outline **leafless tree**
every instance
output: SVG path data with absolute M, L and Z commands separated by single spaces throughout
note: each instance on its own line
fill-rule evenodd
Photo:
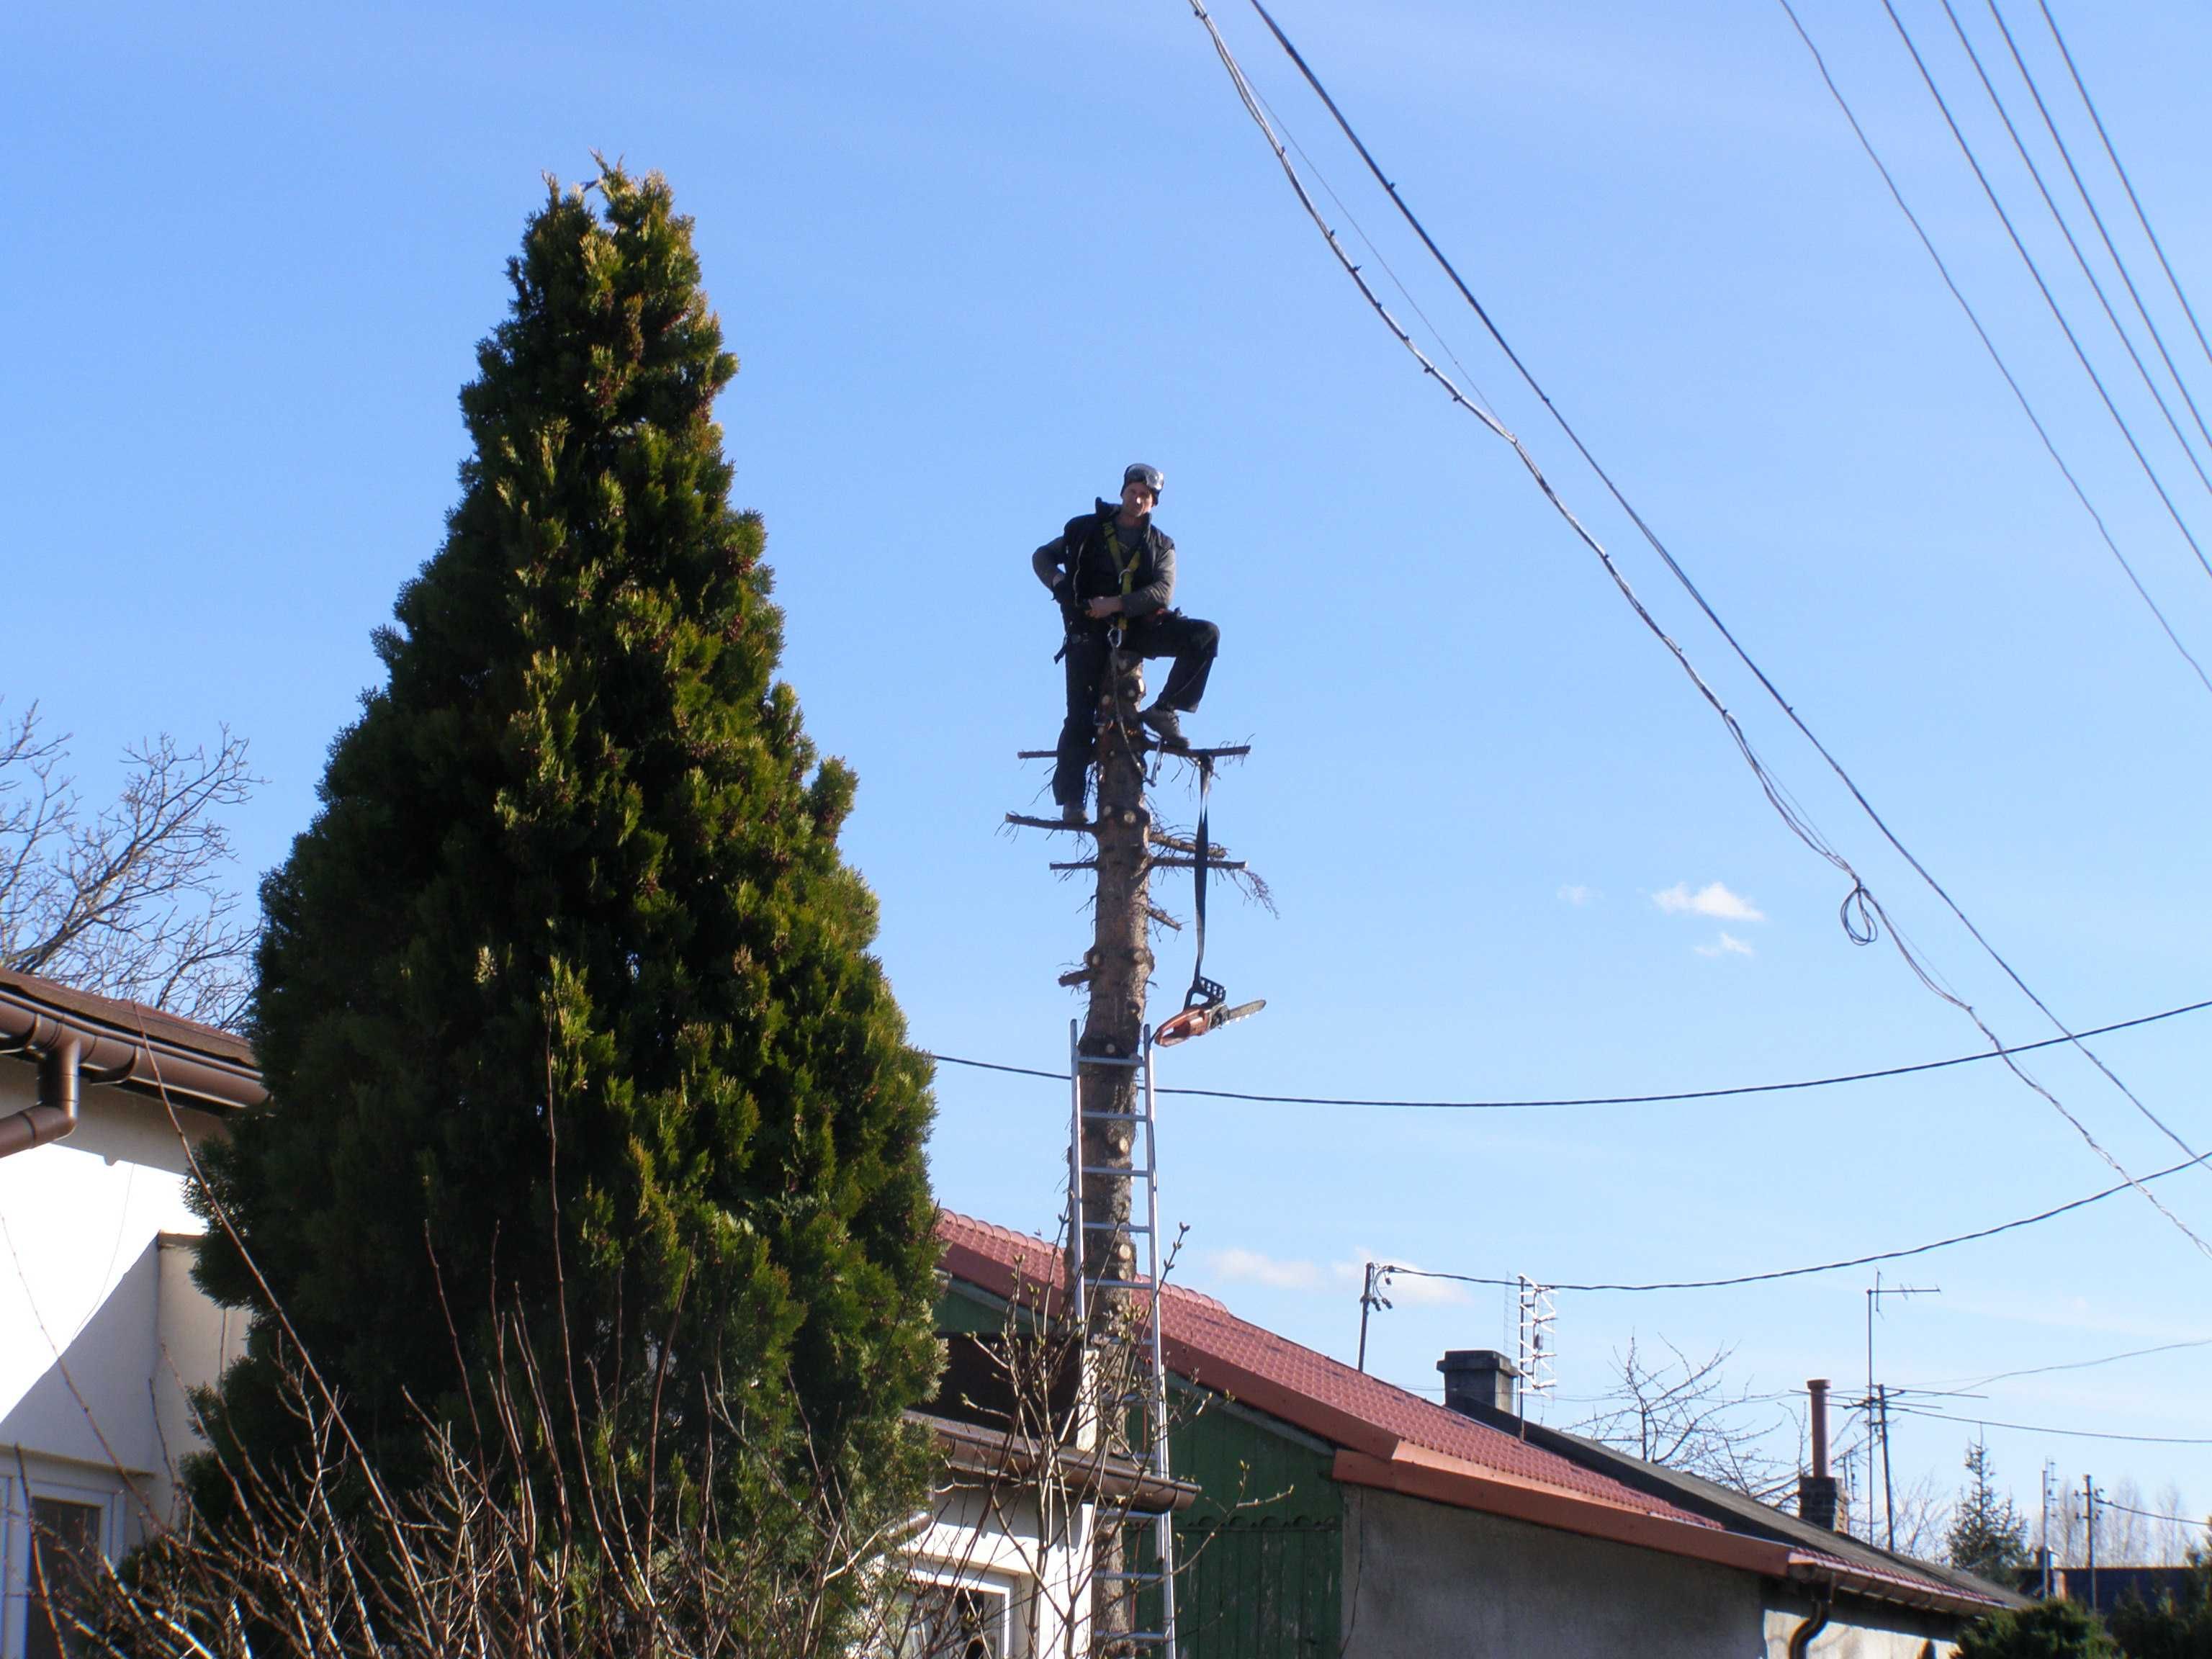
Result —
M 0 725 L 0 969 L 42 975 L 89 991 L 141 1002 L 212 1024 L 235 1026 L 246 1012 L 258 928 L 229 881 L 234 854 L 222 813 L 246 802 L 258 781 L 248 771 L 246 741 L 223 727 L 215 748 L 184 749 L 167 733 L 125 749 L 125 783 L 112 805 L 89 810 L 67 768 L 69 736 L 46 737 L 34 704 Z
M 1774 1503 L 1796 1489 L 1796 1459 L 1783 1460 L 1767 1449 L 1794 1420 L 1783 1396 L 1759 1395 L 1730 1384 L 1723 1370 L 1734 1350 L 1723 1349 L 1694 1359 L 1662 1335 L 1657 1340 L 1665 1353 L 1655 1364 L 1632 1334 L 1625 1351 L 1616 1351 L 1617 1383 L 1574 1431 L 1647 1461 L 1701 1476 L 1764 1502 Z
M 1895 1492 L 1893 1522 L 1897 1552 L 1924 1561 L 1941 1559 L 1953 1517 L 1953 1505 L 1948 1490 L 1939 1481 L 1936 1473 L 1931 1469 Z M 1885 1529 L 1879 1540 L 1887 1543 L 1889 1534 Z

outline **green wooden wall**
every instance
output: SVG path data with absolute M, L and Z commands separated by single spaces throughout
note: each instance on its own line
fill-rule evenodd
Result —
M 1203 1494 L 1177 1522 L 1178 1648 L 1188 1659 L 1336 1659 L 1340 1646 L 1343 1503 L 1330 1474 L 1331 1452 L 1202 1395 L 1178 1390 L 1182 1407 L 1197 1409 L 1170 1434 L 1170 1461 L 1176 1477 L 1198 1482 Z

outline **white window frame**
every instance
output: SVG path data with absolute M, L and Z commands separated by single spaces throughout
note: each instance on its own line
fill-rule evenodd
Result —
M 999 1607 L 995 1635 L 1002 1659 L 1030 1659 L 1029 1621 L 1021 1616 L 1029 1601 L 1024 1592 L 1034 1582 L 1012 1573 L 958 1566 L 922 1558 L 909 1559 L 908 1577 L 918 1583 L 971 1591 L 994 1598 Z
M 15 1467 L 0 1473 L 0 1659 L 20 1659 L 26 1649 L 32 1591 L 30 1575 L 30 1518 L 32 1500 L 46 1498 L 95 1507 L 100 1515 L 95 1535 L 104 1559 L 112 1563 L 119 1556 L 122 1493 L 112 1485 L 94 1487 L 67 1477 L 53 1478 L 31 1473 L 27 1491 Z

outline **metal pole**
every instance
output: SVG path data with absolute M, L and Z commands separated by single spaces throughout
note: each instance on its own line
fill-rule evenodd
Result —
M 2052 1465 L 2047 1459 L 2042 1469 L 2041 1487 L 2041 1516 L 2039 1530 L 2039 1595 L 2041 1599 L 2048 1599 L 2051 1592 L 2051 1556 L 2049 1534 L 2050 1531 Z
M 1893 1553 L 1896 1547 L 1888 1418 L 1886 1385 L 1878 1385 L 1877 1393 L 1880 1417 L 1883 1486 L 1887 1548 Z
M 1360 1299 L 1360 1315 L 1356 1369 L 1364 1374 L 1370 1314 L 1375 1283 L 1375 1262 L 1370 1261 L 1365 1264 L 1363 1290 Z
M 2096 1519 L 2097 1498 L 2093 1476 L 2085 1474 L 2083 1480 L 2087 1525 L 2087 1557 L 2089 1606 L 2093 1612 L 2098 1607 L 2096 1550 Z

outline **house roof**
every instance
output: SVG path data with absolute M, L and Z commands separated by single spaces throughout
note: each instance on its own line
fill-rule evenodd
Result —
M 0 1049 L 43 1050 L 64 1030 L 75 1033 L 85 1046 L 84 1064 L 97 1079 L 147 1093 L 168 1093 L 185 1103 L 210 1109 L 236 1109 L 253 1105 L 265 1097 L 251 1043 L 236 1034 L 143 1005 L 82 991 L 38 975 L 0 970 Z
M 1163 1293 L 1163 1346 L 1170 1369 L 1190 1382 L 1213 1389 L 1333 1443 L 1388 1461 L 1404 1449 L 1439 1468 L 1459 1464 L 1494 1478 L 1705 1529 L 1715 1523 L 1478 1422 L 1237 1317 L 1218 1298 L 1170 1284 Z M 1059 1287 L 1059 1249 L 1049 1241 L 940 1210 L 939 1226 L 947 1273 L 988 1291 L 1057 1299 Z
M 1910 1561 L 1808 1527 L 1748 1499 L 1717 1503 L 1693 1476 L 1678 1488 L 1640 1477 L 1653 1466 L 1575 1459 L 1553 1448 L 1556 1433 L 1528 1434 L 1469 1418 L 1236 1316 L 1219 1299 L 1170 1284 L 1161 1292 L 1161 1340 L 1167 1364 L 1180 1378 L 1218 1391 L 1335 1446 L 1333 1475 L 1340 1482 L 1389 1491 L 1790 1580 L 1830 1583 L 1881 1600 L 1970 1614 L 2006 1603 L 2005 1593 L 1961 1574 Z M 937 1224 L 946 1274 L 984 1291 L 1054 1309 L 1060 1298 L 1060 1249 L 1053 1242 L 942 1210 Z
M 1607 1473 L 1640 1490 L 1662 1495 L 1733 1530 L 1748 1531 L 1790 1546 L 1797 1554 L 1834 1571 L 1851 1589 L 1861 1580 L 1889 1584 L 1899 1599 L 1938 1602 L 1945 1593 L 1983 1607 L 2020 1605 L 2026 1598 L 1965 1571 L 1894 1553 L 1838 1531 L 1816 1525 L 1734 1489 L 1681 1469 L 1647 1462 L 1601 1443 L 1532 1423 L 1527 1430 L 1533 1441 L 1586 1467 Z

